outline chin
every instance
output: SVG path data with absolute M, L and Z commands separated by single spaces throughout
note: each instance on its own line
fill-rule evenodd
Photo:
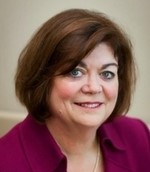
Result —
M 103 124 L 103 122 L 107 119 L 98 119 L 97 118 L 93 119 L 84 120 L 80 123 L 84 126 L 89 127 L 96 127 L 97 128 Z

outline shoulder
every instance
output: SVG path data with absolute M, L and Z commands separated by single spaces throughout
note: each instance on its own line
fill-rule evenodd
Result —
M 118 117 L 114 120 L 108 123 L 108 125 L 119 133 L 125 134 L 132 139 L 133 134 L 134 136 L 135 137 L 145 137 L 143 136 L 150 138 L 150 134 L 149 130 L 147 126 L 142 120 L 135 118 L 124 116 L 120 116 L 122 117 Z
M 128 147 L 132 148 L 133 146 L 134 148 L 136 147 L 141 149 L 142 148 L 146 151 L 150 152 L 150 132 L 146 124 L 141 120 L 140 119 L 123 116 L 119 117 L 117 117 L 117 118 L 109 122 L 104 124 L 104 128 L 111 137 L 113 139 L 119 140 Z
M 129 135 L 133 133 L 136 133 L 141 132 L 147 134 L 145 135 L 149 135 L 150 131 L 149 133 L 149 130 L 147 126 L 142 120 L 135 118 L 124 116 L 122 116 L 117 118 L 108 124 L 114 128 L 119 129 L 120 129 L 120 131 L 127 133 Z
M 24 154 L 24 150 L 23 150 L 19 132 L 20 124 L 18 124 L 5 135 L 4 136 L 0 138 L 0 171 L 4 171 L 13 172 L 20 170 L 21 165 L 22 167 L 22 171 L 25 172 L 25 170 L 28 170 L 29 172 L 28 165 L 25 163 L 27 162 Z
M 0 138 L 0 154 L 1 152 L 0 156 L 2 153 L 6 153 L 7 152 L 6 150 L 8 149 L 9 152 L 9 148 L 11 150 L 13 148 L 18 147 L 19 141 L 19 124 L 17 125 L 7 133 L 7 134 Z M 3 149 L 6 148 L 7 148 L 7 149 Z

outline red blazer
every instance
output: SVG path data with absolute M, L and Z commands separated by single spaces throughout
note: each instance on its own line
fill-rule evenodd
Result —
M 44 124 L 42 125 L 38 123 L 29 115 L 25 120 L 16 126 L 6 135 L 0 139 L 0 172 L 66 172 L 67 164 L 67 160 L 60 150 L 54 139 Z M 118 118 L 108 123 L 103 124 L 98 130 L 98 135 L 100 138 L 100 145 L 103 153 L 104 159 L 104 164 L 105 172 L 150 172 L 150 134 L 148 129 L 144 123 L 139 120 L 125 117 L 118 117 Z

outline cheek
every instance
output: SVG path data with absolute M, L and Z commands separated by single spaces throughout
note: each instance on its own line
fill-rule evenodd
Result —
M 118 96 L 118 84 L 113 84 L 115 85 L 112 85 L 108 87 L 106 87 L 105 92 L 106 95 L 108 100 L 112 100 L 116 101 Z
M 55 84 L 55 91 L 57 94 L 57 95 L 63 99 L 68 99 L 72 97 L 76 94 L 76 90 L 74 86 L 72 84 L 64 82 L 61 82 L 57 84 L 57 87 Z
M 61 97 L 65 99 L 69 99 L 72 95 L 73 94 L 71 89 L 69 88 L 66 89 L 66 87 L 60 87 L 62 88 L 57 91 L 60 97 Z
M 116 100 L 118 96 L 118 90 L 116 89 L 111 88 L 109 91 L 109 92 L 108 96 L 110 100 Z

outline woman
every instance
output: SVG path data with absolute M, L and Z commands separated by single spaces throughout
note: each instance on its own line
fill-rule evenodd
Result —
M 150 134 L 145 124 L 139 120 L 130 118 L 125 116 L 130 107 L 132 94 L 136 80 L 134 59 L 132 53 L 132 47 L 130 42 L 125 33 L 113 22 L 103 14 L 89 10 L 77 9 L 70 9 L 62 12 L 53 17 L 45 23 L 43 25 L 30 41 L 21 54 L 18 62 L 18 66 L 15 79 L 16 93 L 21 103 L 26 106 L 29 114 L 25 120 L 16 126 L 6 135 L 0 141 L 0 156 L 1 160 L 0 167 L 0 171 L 15 172 L 91 172 L 146 172 L 150 171 Z

